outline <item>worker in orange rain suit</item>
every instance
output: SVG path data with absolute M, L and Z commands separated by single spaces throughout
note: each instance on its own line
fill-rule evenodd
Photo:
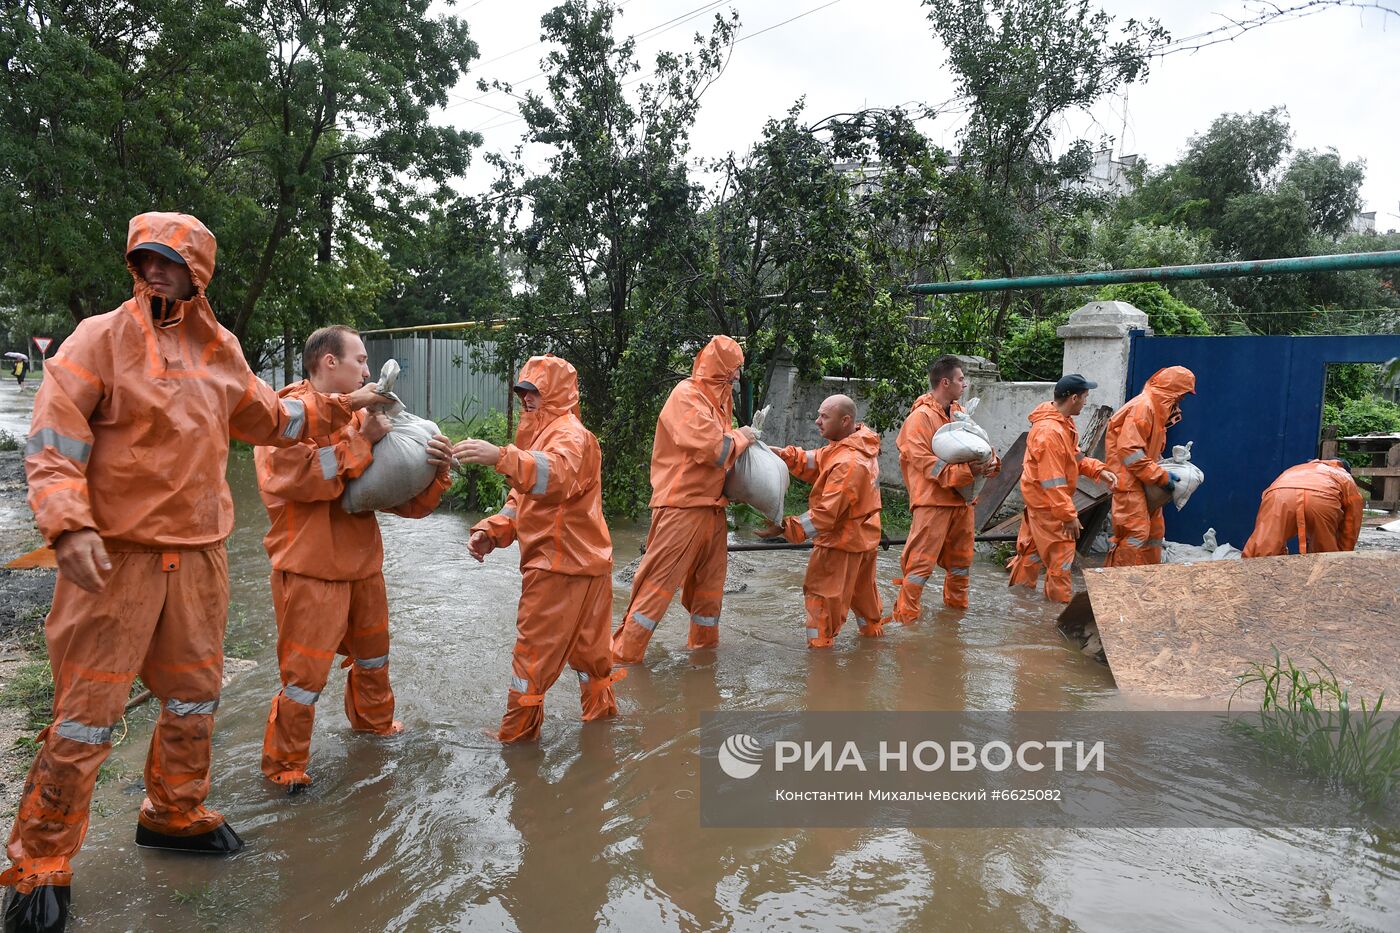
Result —
M 1083 529 L 1073 499 L 1079 475 L 1114 487 L 1118 479 L 1101 461 L 1083 456 L 1079 449 L 1077 429 L 1073 419 L 1083 411 L 1090 390 L 1098 386 L 1077 373 L 1063 376 L 1055 385 L 1053 402 L 1044 402 L 1031 412 L 1020 485 L 1025 507 L 1013 557 L 1009 585 L 1036 586 L 1042 565 L 1046 571 L 1045 596 L 1050 601 L 1068 603 L 1071 596 L 1071 572 L 1075 554 L 1075 543 Z
M 1110 418 L 1106 431 L 1106 457 L 1108 469 L 1120 480 L 1113 489 L 1111 511 L 1113 530 L 1112 545 L 1105 561 L 1105 567 L 1159 564 L 1164 540 L 1164 520 L 1160 509 L 1149 509 L 1144 486 L 1159 486 L 1169 493 L 1174 489 L 1176 477 L 1157 463 L 1165 447 L 1167 429 L 1180 420 L 1179 402 L 1187 394 L 1195 394 L 1195 375 L 1181 365 L 1160 369 L 1149 378 L 1142 392 L 1130 400 Z
M 266 726 L 262 762 L 263 774 L 295 793 L 311 783 L 307 770 L 316 703 L 327 682 L 336 653 L 345 654 L 348 670 L 345 711 L 353 729 L 383 735 L 399 733 L 403 726 L 393 719 L 394 699 L 389 679 L 389 631 L 387 598 L 382 572 L 383 548 L 377 517 L 372 513 L 347 513 L 339 502 L 347 480 L 360 476 L 373 460 L 372 446 L 390 431 L 386 415 L 357 413 L 355 421 L 328 435 L 316 436 L 290 448 L 258 447 L 255 453 L 259 487 L 272 524 L 263 542 L 273 565 L 271 581 L 278 633 L 278 654 L 282 688 L 273 699 Z M 369 379 L 366 350 L 358 333 L 342 324 L 317 330 L 308 338 L 302 359 L 309 379 L 282 389 L 283 399 L 301 399 L 321 393 L 353 391 Z M 450 484 L 451 442 L 439 434 L 428 442 L 427 459 L 438 466 L 437 476 L 425 490 L 392 513 L 415 519 L 431 513 Z
M 35 404 L 26 453 L 29 500 L 43 537 L 54 546 L 59 572 L 45 631 L 55 683 L 54 723 L 40 734 L 41 747 L 27 780 L 7 849 L 13 865 L 0 878 L 19 892 L 7 901 L 5 929 L 63 929 L 72 866 L 86 830 L 91 792 L 137 674 L 162 702 L 148 754 L 136 842 L 140 845 L 200 852 L 232 852 L 243 844 L 221 815 L 202 806 L 209 789 L 210 739 L 220 690 L 228 593 L 225 541 L 233 527 L 234 511 L 225 471 L 230 436 L 254 444 L 296 445 L 304 435 L 326 435 L 346 423 L 357 408 L 387 404 L 369 385 L 351 394 L 282 400 L 250 371 L 235 337 L 219 325 L 204 293 L 215 267 L 215 238 L 195 217 L 174 213 L 146 213 L 130 221 L 126 257 L 135 282 L 133 297 L 114 311 L 83 320 L 50 362 Z
M 512 488 L 503 509 L 472 527 L 468 552 L 479 561 L 496 548 L 518 540 L 523 578 L 507 708 L 497 736 L 502 742 L 532 741 L 540 737 L 544 696 L 568 663 L 578 675 L 583 720 L 587 721 L 614 716 L 618 712 L 612 686 L 626 671 L 614 671 L 610 646 L 612 545 L 601 506 L 601 455 L 597 440 L 580 420 L 577 372 L 566 360 L 549 355 L 530 358 L 513 389 L 521 396 L 523 414 L 514 444 L 499 448 L 483 440 L 465 439 L 453 451 L 459 462 L 494 466 Z
M 1000 462 L 995 455 L 987 463 L 950 464 L 935 457 L 931 447 L 933 435 L 963 409 L 959 402 L 967 387 L 961 359 L 947 354 L 935 360 L 929 369 L 930 392 L 917 398 L 897 437 L 901 469 L 913 514 L 912 524 L 901 558 L 902 577 L 894 581 L 900 587 L 891 619 L 902 624 L 912 624 L 919 616 L 922 593 L 936 565 L 944 568 L 943 601 L 948 607 L 967 608 L 976 529 L 973 504 L 984 478 L 1000 472 Z
M 616 663 L 640 663 L 651 638 L 677 590 L 690 617 L 688 649 L 712 648 L 719 643 L 719 623 L 727 565 L 727 527 L 723 489 L 726 473 L 755 438 L 752 428 L 732 428 L 732 385 L 738 380 L 744 359 L 740 346 L 728 336 L 716 336 L 696 355 L 691 376 L 674 387 L 658 419 L 651 460 L 652 518 L 644 556 L 634 578 L 627 610 L 611 641 Z
M 852 608 L 858 614 L 860 635 L 877 638 L 883 634 L 882 605 L 875 578 L 876 551 L 880 540 L 879 435 L 856 421 L 856 407 L 849 397 L 835 394 L 822 402 L 815 422 L 828 444 L 814 451 L 792 446 L 775 450 L 795 477 L 812 484 L 808 512 L 786 518 L 782 526 L 772 525 L 758 532 L 761 538 L 783 537 L 794 544 L 812 540 L 813 546 L 803 587 L 806 606 L 806 635 L 809 648 L 830 648 Z
M 1363 508 L 1362 497 L 1346 463 L 1339 460 L 1314 460 L 1286 469 L 1263 493 L 1254 532 L 1244 547 L 1243 558 L 1286 555 L 1289 540 L 1297 536 L 1299 554 L 1354 550 L 1360 533 Z

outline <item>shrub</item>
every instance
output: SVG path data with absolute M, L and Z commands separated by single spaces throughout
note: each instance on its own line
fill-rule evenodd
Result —
M 1208 335 L 1212 332 L 1206 319 L 1202 313 L 1174 296 L 1163 286 L 1154 282 L 1144 282 L 1104 286 L 1097 294 L 1097 301 L 1122 301 L 1133 305 L 1148 316 L 1150 325 L 1157 336 Z
M 499 510 L 504 504 L 508 494 L 508 487 L 503 476 L 491 467 L 480 465 L 460 465 L 454 469 L 453 482 L 443 497 L 443 502 L 455 511 L 488 512 Z M 441 427 L 445 434 L 454 441 L 473 436 L 501 447 L 511 441 L 511 433 L 503 412 L 490 412 L 483 416 L 468 418 L 456 417 L 445 419 Z

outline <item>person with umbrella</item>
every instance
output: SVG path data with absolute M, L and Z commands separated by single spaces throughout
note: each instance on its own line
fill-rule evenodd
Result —
M 17 385 L 22 389 L 29 369 L 28 357 L 24 354 L 12 351 L 5 354 L 6 359 L 13 361 L 12 373 L 15 377 L 17 381 Z

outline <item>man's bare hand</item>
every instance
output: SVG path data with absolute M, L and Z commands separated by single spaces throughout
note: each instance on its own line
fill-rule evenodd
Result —
M 389 419 L 383 412 L 375 411 L 367 416 L 360 433 L 369 443 L 374 444 L 389 433 L 391 425 Z
M 988 468 L 989 461 L 974 460 L 968 463 L 972 476 L 981 476 L 985 474 Z
M 387 396 L 378 394 L 376 383 L 370 382 L 345 396 L 351 411 L 367 408 L 374 411 L 382 411 L 392 407 L 395 403 L 394 399 Z
M 452 449 L 452 453 L 460 463 L 493 466 L 499 462 L 501 454 L 500 448 L 484 440 L 469 438 L 457 443 Z
M 763 528 L 758 529 L 755 533 L 757 537 L 767 540 L 775 539 L 783 536 L 784 531 L 782 526 L 768 521 Z
M 440 475 L 448 472 L 455 463 L 451 441 L 444 435 L 436 434 L 429 441 L 427 445 L 427 459 L 429 463 L 435 465 Z
M 1082 532 L 1083 528 L 1081 523 L 1077 516 L 1072 520 L 1064 523 L 1063 528 L 1065 533 L 1072 538 L 1077 540 Z
M 1105 484 L 1111 489 L 1116 489 L 1118 482 L 1116 474 L 1107 470 L 1103 470 L 1099 477 L 1099 481 Z
M 467 545 L 468 553 L 479 562 L 483 562 L 485 556 L 496 548 L 486 531 L 476 531 L 471 534 Z
M 105 588 L 106 582 L 105 575 L 113 568 L 100 536 L 94 529 L 82 529 L 64 533 L 54 542 L 54 550 L 60 574 L 86 591 L 100 594 Z

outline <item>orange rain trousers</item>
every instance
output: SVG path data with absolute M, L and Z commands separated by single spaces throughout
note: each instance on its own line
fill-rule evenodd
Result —
M 892 618 L 902 624 L 910 624 L 919 618 L 923 590 L 932 576 L 935 566 L 944 567 L 943 602 L 951 608 L 967 608 L 969 604 L 970 569 L 973 561 L 975 533 L 974 507 L 969 504 L 950 506 L 923 506 L 913 508 L 913 521 L 901 558 L 902 577 L 894 582 L 900 586 Z
M 345 655 L 343 666 L 349 668 L 344 698 L 346 715 L 353 729 L 384 735 L 398 731 L 393 719 L 394 700 L 389 677 L 389 631 L 387 597 L 382 573 L 351 581 L 333 581 L 273 570 L 271 582 L 278 632 L 278 657 L 283 688 L 272 700 L 265 733 L 261 770 L 270 780 L 285 784 L 308 784 L 307 767 L 317 702 L 328 681 L 335 655 Z
M 1151 565 L 1160 564 L 1162 547 L 1165 542 L 1165 523 L 1162 509 L 1149 510 L 1144 485 L 1129 473 L 1122 476 L 1111 494 L 1111 514 L 1113 530 L 1113 544 L 1103 566 L 1110 567 Z
M 859 633 L 869 638 L 883 635 L 882 615 L 883 605 L 876 583 L 876 550 L 852 552 L 814 545 L 803 584 L 806 609 L 806 635 L 809 649 L 831 648 L 848 615 L 853 609 L 859 619 Z
M 614 671 L 609 645 L 612 599 L 611 575 L 575 576 L 528 568 L 524 569 L 517 619 L 517 637 L 512 660 L 512 676 L 507 708 L 497 736 L 503 743 L 538 740 L 543 720 L 543 696 L 559 677 L 566 664 L 578 674 L 582 720 L 589 721 L 615 716 L 618 712 L 612 684 L 626 675 L 624 670 Z
M 1011 573 L 1009 584 L 1036 588 L 1042 567 L 1046 570 L 1045 597 L 1052 602 L 1069 603 L 1072 593 L 1071 572 L 1075 557 L 1077 541 L 1064 531 L 1064 523 L 1043 511 L 1024 510 L 1016 544 L 1016 554 L 1009 566 Z
M 89 805 L 99 768 L 110 752 L 112 730 L 121 720 L 132 682 L 137 675 L 161 702 L 144 770 L 146 793 L 138 820 L 150 829 L 170 835 L 196 835 L 218 828 L 224 817 L 202 806 L 209 790 L 213 713 L 218 704 L 223 666 L 222 645 L 228 606 L 227 558 L 224 547 L 167 552 L 111 551 L 112 568 L 103 593 L 89 593 L 59 575 L 45 629 L 55 682 L 54 721 L 40 736 L 42 745 L 27 778 L 6 853 L 15 864 L 0 877 L 23 893 L 40 884 L 70 884 L 70 859 L 78 850 L 87 830 Z
M 719 623 L 727 565 L 727 524 L 723 507 L 669 508 L 655 508 L 646 543 L 646 552 L 634 578 L 628 608 L 612 639 L 612 655 L 617 663 L 641 663 L 647 646 L 675 594 L 680 589 L 682 605 L 691 616 L 687 646 L 691 649 L 712 648 L 719 644 Z
M 1299 554 L 1348 551 L 1355 545 L 1348 547 L 1343 539 L 1343 507 L 1336 498 L 1323 492 L 1296 488 L 1268 489 L 1263 495 L 1254 530 L 1243 551 L 1244 558 L 1284 555 L 1288 553 L 1288 542 L 1296 536 Z

